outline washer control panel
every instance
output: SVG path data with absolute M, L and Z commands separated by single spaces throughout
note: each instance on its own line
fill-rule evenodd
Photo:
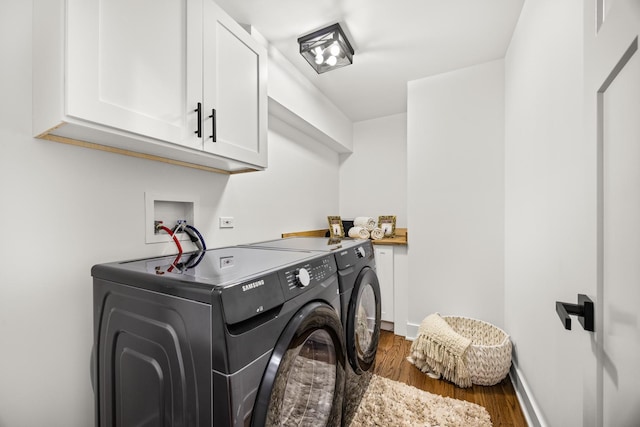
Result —
M 355 265 L 363 259 L 373 259 L 373 248 L 370 240 L 363 241 L 360 245 L 343 249 L 336 251 L 336 259 L 339 270 L 343 270 Z
M 337 268 L 335 258 L 331 255 L 325 255 L 292 267 L 279 273 L 282 281 L 285 298 L 289 298 L 298 295 L 306 289 L 317 285 L 328 279 L 337 272 Z
M 306 268 L 302 267 L 298 269 L 297 270 L 296 274 L 297 284 L 301 287 L 305 287 L 309 285 L 310 283 L 311 276 L 309 272 Z

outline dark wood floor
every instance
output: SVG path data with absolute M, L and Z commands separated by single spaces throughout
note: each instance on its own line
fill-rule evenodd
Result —
M 410 350 L 411 342 L 390 332 L 382 331 L 378 348 L 374 370 L 375 374 L 413 386 L 431 393 L 476 403 L 486 408 L 490 415 L 494 427 L 508 426 L 523 427 L 527 426 L 525 419 L 516 397 L 515 392 L 509 377 L 497 385 L 489 387 L 476 385 L 466 389 L 460 388 L 449 382 L 430 378 L 406 360 Z

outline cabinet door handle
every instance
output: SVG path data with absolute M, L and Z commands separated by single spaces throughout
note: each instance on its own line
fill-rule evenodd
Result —
M 202 105 L 199 101 L 197 104 L 197 108 L 194 110 L 197 114 L 197 129 L 194 133 L 196 134 L 198 138 L 202 138 Z
M 217 135 L 216 116 L 216 110 L 214 109 L 212 109 L 212 114 L 209 116 L 208 117 L 213 119 L 212 122 L 212 135 L 209 137 L 212 138 L 213 142 L 217 142 Z

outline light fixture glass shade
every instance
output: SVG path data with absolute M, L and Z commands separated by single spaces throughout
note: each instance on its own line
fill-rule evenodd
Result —
M 354 51 L 338 23 L 298 38 L 301 54 L 314 69 L 318 74 L 352 64 L 353 60 Z

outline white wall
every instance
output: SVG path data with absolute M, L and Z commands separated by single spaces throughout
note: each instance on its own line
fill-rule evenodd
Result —
M 320 228 L 326 225 L 326 215 L 338 212 L 338 155 L 323 145 L 310 141 L 276 120 L 270 121 L 269 142 L 269 170 L 230 177 L 55 143 L 31 138 L 31 1 L 2 2 L 0 17 L 0 140 L 3 152 L 0 158 L 0 222 L 3 226 L 1 253 L 4 264 L 0 270 L 0 427 L 85 427 L 93 425 L 93 398 L 89 378 L 89 359 L 92 341 L 92 285 L 89 268 L 96 263 L 175 252 L 171 244 L 144 244 L 144 191 L 197 194 L 200 203 L 198 227 L 211 247 L 278 237 L 284 231 Z M 218 215 L 236 216 L 236 229 L 220 230 L 217 226 Z
M 397 227 L 406 227 L 407 221 L 406 208 L 407 204 L 406 185 L 406 113 L 353 123 L 353 154 L 340 154 L 340 215 L 345 218 L 353 218 L 359 216 L 372 216 L 376 218 L 381 215 L 396 215 Z
M 514 360 L 520 379 L 529 387 L 541 425 L 558 426 L 581 426 L 583 402 L 581 383 L 585 367 L 580 362 L 581 354 L 591 354 L 590 335 L 574 325 L 574 332 L 565 331 L 555 312 L 555 301 L 575 302 L 577 293 L 589 293 L 589 289 L 595 282 L 595 230 L 596 189 L 595 148 L 587 145 L 582 137 L 582 114 L 583 66 L 582 61 L 583 13 L 581 0 L 525 2 L 520 19 L 505 59 L 506 79 L 506 160 L 505 321 L 515 347 Z
M 270 109 L 274 109 L 277 115 L 294 125 L 307 134 L 317 139 L 338 152 L 351 152 L 353 148 L 352 122 L 321 92 L 274 47 L 269 47 L 269 81 L 268 92 L 270 100 Z
M 504 62 L 499 60 L 447 73 L 409 82 L 408 89 L 408 148 L 408 207 L 410 242 L 408 249 L 409 263 L 408 320 L 411 327 L 409 335 L 414 337 L 421 319 L 434 312 L 478 318 L 503 327 L 504 297 L 504 232 Z
M 213 211 L 213 217 L 216 221 L 219 216 L 234 216 L 237 228 L 233 230 L 217 230 L 220 244 L 232 244 L 252 242 L 281 237 L 282 232 L 317 229 L 327 227 L 327 216 L 338 211 L 338 154 L 324 145 L 309 138 L 273 116 L 269 116 L 269 168 L 263 172 L 235 175 L 230 177 L 225 189 L 220 195 L 219 207 Z
M 396 215 L 397 227 L 407 228 L 407 114 L 403 113 L 354 123 L 353 128 L 353 154 L 340 154 L 340 214 L 342 218 L 350 219 L 359 216 L 371 216 L 375 218 L 381 215 Z M 392 273 L 393 283 L 380 283 L 383 289 L 387 286 L 391 287 L 393 294 L 394 332 L 399 335 L 406 335 L 408 287 L 407 247 L 402 245 L 393 247 Z

